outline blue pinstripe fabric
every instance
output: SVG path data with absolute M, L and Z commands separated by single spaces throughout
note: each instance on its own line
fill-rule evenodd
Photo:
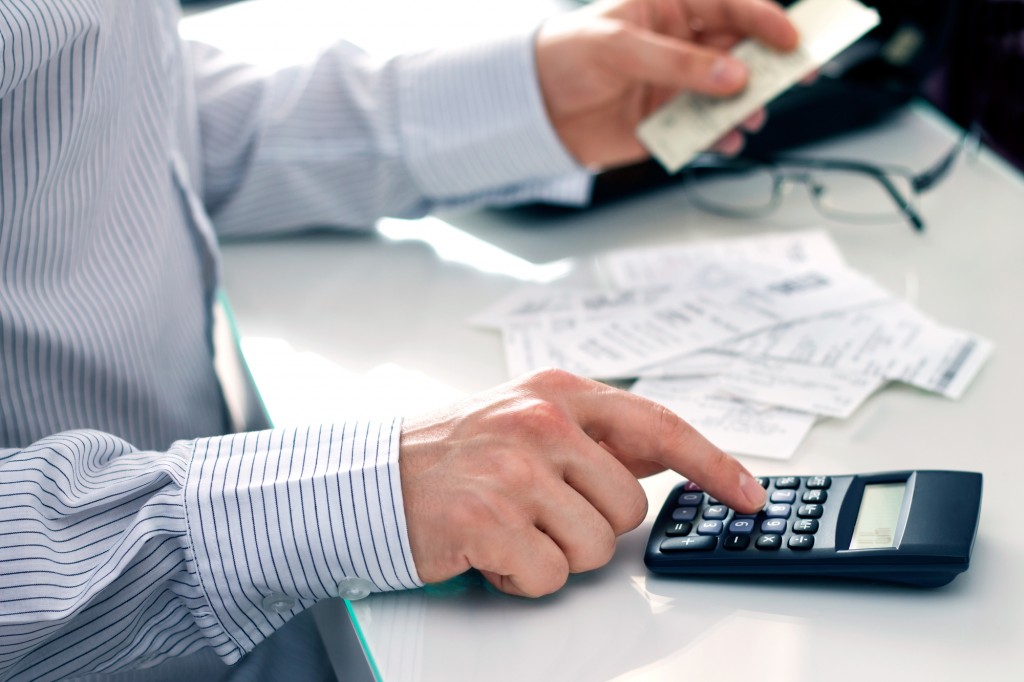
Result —
M 211 360 L 211 308 L 218 281 L 217 236 L 262 234 L 318 225 L 367 228 L 382 214 L 415 217 L 435 208 L 510 203 L 532 198 L 579 202 L 588 192 L 589 179 L 564 152 L 546 122 L 534 79 L 530 36 L 379 62 L 341 42 L 312 63 L 273 74 L 234 61 L 211 46 L 183 42 L 175 32 L 179 11 L 173 0 L 0 0 L 0 679 L 39 680 L 148 665 L 208 646 L 233 663 L 302 609 L 337 592 L 340 579 L 361 576 L 383 591 L 420 585 L 409 551 L 397 464 L 400 420 L 360 421 L 225 436 L 225 410 Z M 293 598 L 295 607 L 281 614 L 263 607 L 266 596 Z

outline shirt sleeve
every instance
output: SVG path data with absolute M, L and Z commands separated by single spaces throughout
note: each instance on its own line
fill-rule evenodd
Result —
M 352 591 L 352 586 L 376 592 L 421 586 L 410 554 L 397 462 L 400 421 L 390 420 L 271 430 L 177 442 L 166 452 L 141 452 L 116 437 L 93 431 L 74 431 L 51 436 L 20 450 L 0 451 L 0 509 L 5 523 L 0 551 L 0 677 L 6 680 L 59 680 L 81 673 L 147 666 L 209 646 L 227 663 L 235 662 L 292 617 L 318 600 Z
M 308 63 L 268 73 L 255 66 L 242 64 L 208 44 L 189 42 L 199 121 L 204 201 L 221 235 L 249 235 L 318 225 L 367 227 L 383 216 L 413 218 L 439 208 L 458 209 L 539 201 L 577 205 L 588 200 L 593 177 L 566 152 L 547 118 L 535 73 L 533 33 L 379 60 L 347 42 L 338 42 Z

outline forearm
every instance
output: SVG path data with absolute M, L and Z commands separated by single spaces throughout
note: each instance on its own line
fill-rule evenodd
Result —
M 348 578 L 366 579 L 375 591 L 418 586 L 409 553 L 397 466 L 397 422 L 362 422 L 295 430 L 276 430 L 175 443 L 168 452 L 139 452 L 113 436 L 85 430 L 49 437 L 26 448 L 0 453 L 0 511 L 4 516 L 5 537 L 0 552 L 0 675 L 7 679 L 62 679 L 78 672 L 139 667 L 210 645 L 226 662 L 234 662 L 296 614 L 319 599 L 337 595 Z
M 207 45 L 191 44 L 202 140 L 204 196 L 221 234 L 248 234 L 319 225 L 369 227 L 382 216 L 415 217 L 435 209 L 515 203 L 541 199 L 577 204 L 588 197 L 591 178 L 566 153 L 548 123 L 536 80 L 531 36 L 525 35 L 481 45 L 447 49 L 377 61 L 348 43 L 338 43 L 313 62 L 268 75 L 253 67 L 239 65 Z

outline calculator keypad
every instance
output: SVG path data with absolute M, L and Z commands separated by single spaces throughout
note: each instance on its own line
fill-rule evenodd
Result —
M 737 514 L 717 500 L 705 495 L 701 488 L 691 481 L 683 485 L 660 547 L 661 551 L 666 553 L 708 551 L 718 548 L 729 552 L 806 551 L 813 548 L 828 496 L 827 490 L 831 487 L 831 478 L 826 476 L 814 476 L 803 479 L 794 476 L 764 477 L 756 479 L 768 492 L 769 503 L 759 513 L 747 515 Z

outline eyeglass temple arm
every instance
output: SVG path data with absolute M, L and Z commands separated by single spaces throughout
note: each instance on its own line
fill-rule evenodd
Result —
M 893 183 L 886 174 L 882 173 L 872 172 L 871 174 L 881 183 L 903 214 L 909 221 L 916 232 L 924 232 L 924 222 L 920 215 L 899 189 Z
M 967 144 L 969 140 L 976 139 L 980 132 L 973 125 L 970 129 L 966 129 L 958 142 L 938 161 L 930 167 L 915 175 L 911 180 L 915 191 L 920 193 L 928 190 L 946 175 L 952 167 L 956 159 Z

